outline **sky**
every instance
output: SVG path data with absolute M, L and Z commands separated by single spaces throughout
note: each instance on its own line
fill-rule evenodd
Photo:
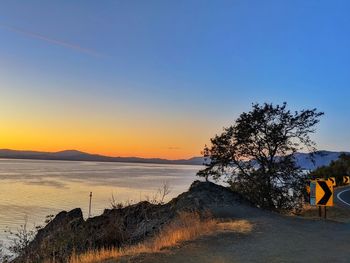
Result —
M 270 102 L 278 104 L 286 101 L 292 110 L 315 108 L 325 113 L 313 137 L 320 149 L 350 151 L 350 73 L 350 30 L 349 1 L 297 1 L 248 1 L 244 0 L 216 1 L 197 0 L 101 1 L 34 1 L 2 0 L 0 12 L 0 148 L 49 151 L 72 149 L 114 156 L 160 157 L 174 159 L 199 156 L 204 145 L 225 126 L 231 125 L 241 112 L 249 110 L 252 103 Z

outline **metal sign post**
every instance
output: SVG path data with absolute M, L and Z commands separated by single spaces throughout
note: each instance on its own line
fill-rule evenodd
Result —
M 90 192 L 89 208 L 88 217 L 89 219 L 91 216 L 91 208 L 92 196 L 92 192 Z
M 319 212 L 319 217 L 321 218 L 322 217 L 322 213 L 321 206 L 318 206 L 319 210 L 318 208 Z

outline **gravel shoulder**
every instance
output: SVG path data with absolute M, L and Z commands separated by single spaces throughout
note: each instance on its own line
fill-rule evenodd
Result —
M 254 209 L 248 208 L 243 208 L 247 210 L 245 218 L 254 225 L 253 231 L 247 234 L 227 233 L 220 233 L 215 235 L 203 237 L 193 241 L 183 244 L 177 248 L 171 249 L 163 253 L 143 255 L 136 258 L 128 259 L 124 262 L 145 262 L 149 263 L 166 262 L 199 262 L 203 263 L 208 262 L 302 262 L 349 262 L 350 254 L 350 224 L 331 220 L 309 219 L 304 218 L 283 216 Z M 221 215 L 227 217 L 237 218 L 237 210 L 232 210 L 228 207 L 224 208 L 216 208 L 217 215 Z M 242 217 L 244 211 L 238 211 Z

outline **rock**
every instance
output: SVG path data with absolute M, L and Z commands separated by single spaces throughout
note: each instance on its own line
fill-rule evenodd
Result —
M 163 226 L 173 219 L 179 213 L 185 211 L 196 211 L 200 213 L 205 213 L 209 212 L 215 215 L 215 211 L 214 207 L 236 204 L 238 206 L 250 204 L 239 195 L 222 186 L 209 182 L 194 181 L 190 187 L 189 191 L 181 194 L 166 204 L 162 205 L 156 205 L 145 201 L 119 209 L 106 209 L 102 215 L 84 220 L 81 209 L 77 208 L 67 212 L 61 212 L 48 224 L 43 229 L 39 230 L 35 238 L 29 245 L 28 249 L 32 261 L 37 262 L 42 262 L 46 259 L 55 259 L 55 262 L 66 262 L 66 260 L 73 251 L 80 253 L 89 249 L 97 249 L 103 247 L 120 247 L 137 243 L 156 234 Z M 24 262 L 23 258 L 18 257 L 14 262 Z

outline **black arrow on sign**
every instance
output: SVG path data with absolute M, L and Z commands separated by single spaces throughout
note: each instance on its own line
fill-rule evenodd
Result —
M 332 183 L 334 186 L 334 179 L 333 178 L 329 178 L 329 179 Z
M 327 183 L 324 181 L 317 181 L 317 182 L 321 187 L 324 192 L 324 196 L 321 198 L 317 204 L 320 205 L 326 205 L 329 199 L 332 195 L 332 192 L 328 187 Z
M 346 183 L 347 184 L 349 180 L 349 178 L 348 177 L 344 177 L 345 181 L 344 179 L 344 183 Z

